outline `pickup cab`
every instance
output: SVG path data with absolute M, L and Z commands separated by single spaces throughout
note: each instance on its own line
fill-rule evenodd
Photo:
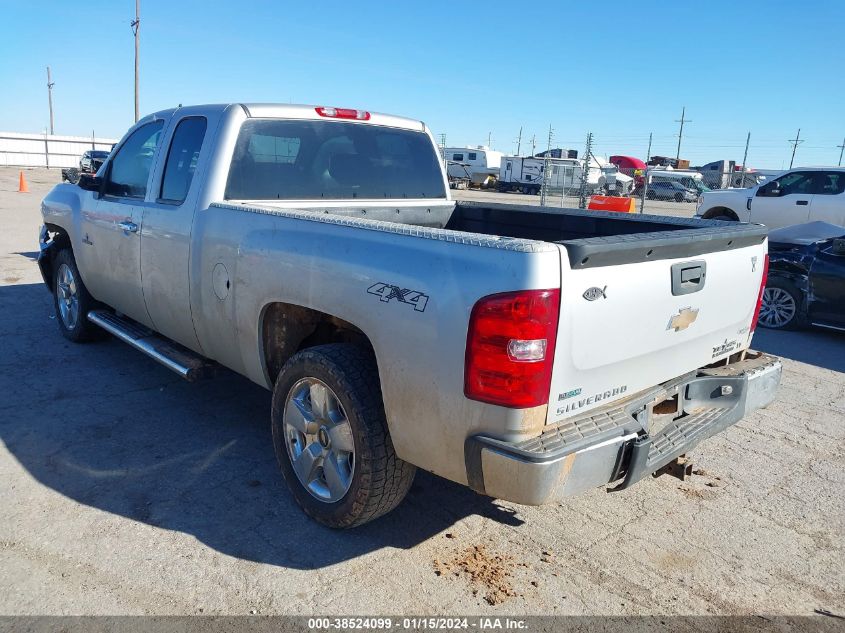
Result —
M 748 188 L 719 190 L 704 192 L 699 198 L 696 214 L 700 218 L 761 223 L 772 229 L 818 221 L 845 227 L 845 168 L 797 168 L 786 172 L 771 181 Z
M 750 350 L 766 274 L 766 230 L 762 226 L 661 217 L 453 201 L 431 131 L 420 121 L 352 109 L 288 105 L 230 104 L 176 108 L 145 117 L 128 131 L 96 175 L 83 175 L 78 185 L 58 184 L 43 201 L 39 263 L 46 286 L 53 292 L 59 330 L 69 340 L 83 342 L 107 332 L 193 381 L 226 367 L 273 391 L 270 418 L 275 454 L 293 497 L 310 516 L 331 527 L 354 527 L 389 512 L 406 496 L 417 466 L 491 496 L 526 504 L 545 504 L 602 484 L 626 488 L 773 399 L 781 375 L 779 360 Z

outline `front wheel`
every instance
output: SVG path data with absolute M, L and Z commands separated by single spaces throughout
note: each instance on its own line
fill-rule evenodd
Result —
M 68 249 L 64 249 L 57 254 L 53 262 L 54 279 L 53 284 L 54 306 L 58 325 L 61 333 L 66 338 L 74 342 L 86 342 L 97 338 L 102 335 L 103 331 L 87 319 L 88 312 L 96 307 L 96 303 L 89 293 L 83 282 L 76 264 L 72 251 Z
M 272 409 L 272 432 L 276 456 L 286 482 L 296 501 L 307 514 L 322 524 L 335 528 L 350 528 L 373 520 L 395 508 L 407 494 L 415 475 L 415 467 L 397 457 L 387 428 L 376 363 L 372 353 L 348 344 L 329 344 L 306 349 L 294 355 L 284 366 L 274 387 Z

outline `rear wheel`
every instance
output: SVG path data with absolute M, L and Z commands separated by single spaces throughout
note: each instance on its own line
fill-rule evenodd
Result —
M 652 200 L 656 199 L 657 195 L 655 191 L 651 189 L 650 188 L 647 192 L 647 198 Z
M 387 428 L 376 363 L 371 352 L 346 344 L 332 344 L 313 347 L 297 353 L 284 366 L 274 387 L 272 413 L 272 432 L 276 456 L 287 484 L 299 506 L 315 520 L 332 528 L 349 528 L 368 522 L 394 509 L 406 495 L 414 478 L 415 467 L 396 456 Z
M 86 342 L 101 337 L 104 332 L 88 320 L 87 315 L 89 311 L 97 307 L 95 301 L 88 292 L 81 278 L 71 250 L 65 249 L 57 254 L 53 262 L 54 277 L 53 282 L 54 305 L 57 323 L 62 334 L 68 339 L 74 342 Z
M 759 318 L 760 325 L 772 329 L 796 329 L 803 324 L 802 312 L 803 306 L 803 295 L 799 289 L 789 282 L 781 279 L 772 279 L 767 282 L 763 295 Z
M 681 194 L 680 192 L 675 194 L 674 198 L 676 202 L 682 202 L 684 201 L 684 197 L 682 193 Z

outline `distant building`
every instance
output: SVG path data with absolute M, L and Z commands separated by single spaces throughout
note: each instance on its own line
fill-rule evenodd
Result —
M 576 150 L 560 148 L 555 148 L 535 154 L 535 157 L 542 158 L 548 157 L 558 159 L 578 159 L 578 151 Z

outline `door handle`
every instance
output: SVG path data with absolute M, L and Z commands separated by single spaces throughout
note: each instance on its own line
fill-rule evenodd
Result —
M 130 221 L 123 221 L 118 223 L 118 225 L 123 231 L 128 232 L 134 233 L 138 231 L 138 225 Z
M 805 200 L 798 200 L 797 202 L 796 200 L 796 205 L 805 206 L 809 204 L 809 201 Z

